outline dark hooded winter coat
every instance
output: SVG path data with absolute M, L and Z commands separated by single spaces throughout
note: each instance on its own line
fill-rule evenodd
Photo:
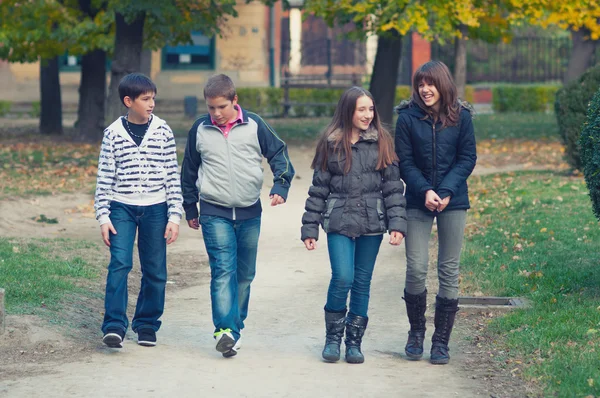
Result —
M 366 131 L 361 132 L 359 141 L 352 145 L 352 165 L 348 174 L 344 174 L 346 158 L 342 154 L 338 159 L 338 154 L 333 151 L 334 139 L 343 132 L 337 130 L 329 138 L 329 149 L 327 171 L 317 168 L 314 172 L 313 179 L 302 220 L 301 239 L 313 238 L 318 239 L 320 224 L 326 233 L 337 233 L 350 237 L 358 237 L 364 235 L 382 234 L 388 230 L 406 233 L 405 186 L 400 177 L 397 161 L 382 170 L 377 170 L 378 150 L 378 132 L 372 128 Z
M 467 108 L 461 107 L 458 125 L 443 128 L 440 122 L 433 124 L 431 119 L 422 109 L 412 102 L 405 102 L 395 109 L 399 115 L 396 123 L 395 140 L 395 149 L 399 159 L 401 175 L 407 186 L 406 194 L 407 208 L 415 208 L 430 212 L 425 206 L 425 195 L 428 190 L 433 190 L 443 199 L 451 195 L 450 201 L 445 210 L 468 209 L 470 205 L 468 195 L 467 179 L 474 169 L 476 162 L 476 144 L 471 114 Z

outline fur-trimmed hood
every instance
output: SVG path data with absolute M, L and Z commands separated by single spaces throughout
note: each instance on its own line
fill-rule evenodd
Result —
M 368 129 L 360 132 L 360 136 L 363 140 L 377 142 L 379 134 L 377 130 L 370 125 Z M 335 129 L 327 138 L 328 142 L 334 142 L 344 133 L 339 129 Z

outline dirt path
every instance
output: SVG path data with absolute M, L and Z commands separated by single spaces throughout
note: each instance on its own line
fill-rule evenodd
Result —
M 169 290 L 163 326 L 158 334 L 159 344 L 156 348 L 144 348 L 136 345 L 131 334 L 122 350 L 111 350 L 99 344 L 94 351 L 75 362 L 47 364 L 41 367 L 42 373 L 21 377 L 17 375 L 0 380 L 0 396 L 21 397 L 127 397 L 137 393 L 148 396 L 219 397 L 371 397 L 379 395 L 395 397 L 464 397 L 489 396 L 484 385 L 461 371 L 466 356 L 456 344 L 451 343 L 452 364 L 448 366 L 432 366 L 427 361 L 413 362 L 405 360 L 403 350 L 408 326 L 402 296 L 405 268 L 403 247 L 391 247 L 384 239 L 373 279 L 370 309 L 370 323 L 363 343 L 366 362 L 362 365 L 326 364 L 319 359 L 324 338 L 323 307 L 330 273 L 326 247 L 322 239 L 316 252 L 307 252 L 299 239 L 301 214 L 312 174 L 309 168 L 310 152 L 295 147 L 290 154 L 298 173 L 286 205 L 274 208 L 266 207 L 263 216 L 257 277 L 253 285 L 249 316 L 244 334 L 244 345 L 237 357 L 227 360 L 214 350 L 206 262 L 200 234 L 186 227 L 182 228 L 180 240 L 169 251 L 169 262 L 175 270 L 179 258 L 198 258 L 198 267 L 206 268 L 198 276 L 198 286 Z M 75 237 L 99 241 L 98 227 L 85 211 L 91 198 L 87 195 L 67 195 L 58 197 L 36 199 L 27 203 L 0 202 L 0 231 L 7 236 Z M 29 213 L 61 218 L 59 224 L 42 226 L 26 219 Z M 268 195 L 270 175 L 267 171 L 263 203 Z M 74 209 L 79 205 L 82 212 L 65 214 L 64 209 Z M 462 338 L 458 332 L 456 342 Z

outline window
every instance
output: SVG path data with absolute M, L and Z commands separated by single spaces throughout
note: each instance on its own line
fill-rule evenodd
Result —
M 215 39 L 205 36 L 198 32 L 192 32 L 192 44 L 188 45 L 172 46 L 165 46 L 162 51 L 163 69 L 214 69 L 214 59 Z

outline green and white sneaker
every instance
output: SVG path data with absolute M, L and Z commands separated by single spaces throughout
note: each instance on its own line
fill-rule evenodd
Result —
M 216 350 L 223 354 L 233 349 L 235 344 L 235 340 L 231 332 L 231 329 L 227 328 L 228 329 L 221 329 L 213 334 L 216 341 Z
M 242 347 L 241 338 L 242 340 L 241 335 L 238 340 L 235 343 L 235 344 L 229 351 L 225 352 L 222 353 L 223 357 L 228 358 L 237 355 L 237 351 Z

